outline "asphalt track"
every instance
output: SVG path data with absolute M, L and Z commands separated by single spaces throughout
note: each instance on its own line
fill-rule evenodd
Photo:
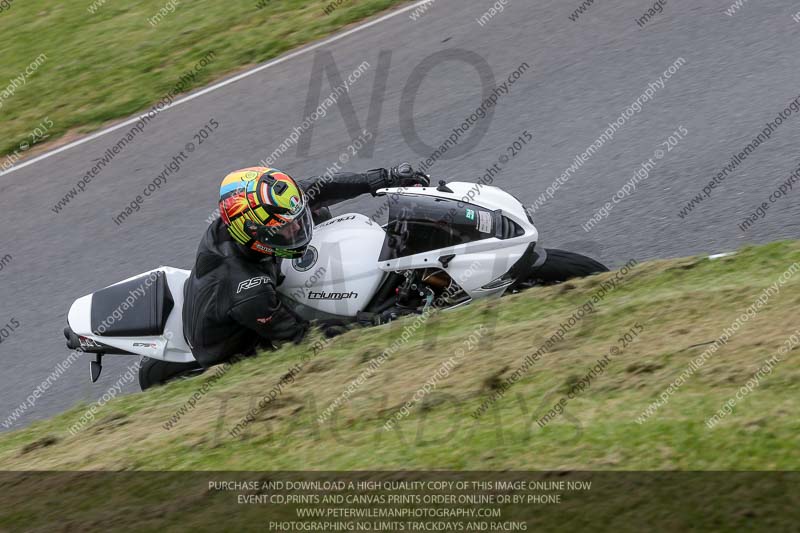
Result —
M 219 180 L 229 170 L 255 164 L 272 153 L 303 119 L 316 52 L 330 52 L 343 79 L 365 60 L 371 66 L 348 93 L 362 127 L 366 126 L 381 50 L 392 51 L 373 154 L 350 161 L 344 169 L 361 170 L 408 160 L 416 164 L 427 155 L 407 144 L 400 114 L 404 89 L 414 70 L 430 55 L 448 50 L 455 59 L 438 63 L 420 83 L 413 110 L 417 135 L 429 145 L 440 145 L 481 103 L 481 77 L 465 59 L 479 55 L 499 83 L 525 61 L 531 68 L 500 98 L 492 116 L 479 123 L 487 129 L 476 145 L 433 164 L 433 177 L 477 181 L 525 130 L 534 138 L 493 180 L 529 205 L 679 57 L 686 59 L 683 66 L 534 214 L 545 245 L 590 253 L 613 266 L 627 261 L 729 251 L 750 244 L 799 237 L 798 194 L 795 190 L 771 206 L 765 218 L 743 233 L 737 226 L 796 169 L 800 112 L 792 115 L 684 220 L 676 213 L 800 93 L 800 25 L 791 18 L 799 6 L 787 0 L 746 3 L 733 17 L 724 14 L 732 0 L 672 0 L 642 29 L 635 22 L 652 3 L 628 0 L 596 2 L 575 22 L 568 19 L 580 0 L 508 1 L 503 11 L 481 25 L 475 21 L 493 5 L 485 0 L 435 0 L 416 22 L 406 12 L 245 77 L 160 113 L 59 215 L 50 210 L 118 139 L 120 131 L 110 133 L 0 176 L 4 236 L 0 240 L 0 258 L 10 254 L 14 259 L 0 269 L 0 327 L 15 318 L 20 327 L 1 343 L 0 418 L 2 422 L 67 355 L 61 333 L 71 301 L 82 295 L 161 264 L 188 268 L 215 202 Z M 108 358 L 103 378 L 92 386 L 84 360 L 74 365 L 14 424 L 16 428 L 104 394 L 133 360 Z M 295 146 L 273 164 L 299 177 L 324 172 L 351 143 L 342 114 L 336 106 L 315 123 L 308 154 L 299 156 Z M 140 209 L 119 226 L 112 221 L 212 118 L 221 125 Z M 630 179 L 636 169 L 682 126 L 688 133 L 654 167 L 646 180 L 589 233 L 580 226 Z M 378 204 L 367 197 L 341 205 L 337 212 L 360 210 L 370 215 Z M 332 90 L 324 78 L 322 97 Z M 137 390 L 134 382 L 122 390 Z

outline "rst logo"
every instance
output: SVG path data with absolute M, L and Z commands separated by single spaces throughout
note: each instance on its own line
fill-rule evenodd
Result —
M 134 344 L 133 342 L 133 347 L 137 347 L 150 348 L 155 349 L 158 345 L 154 343 L 147 343 L 135 342 Z
M 259 277 L 255 277 L 244 281 L 240 283 L 237 290 L 237 294 L 241 293 L 242 291 L 257 287 L 263 284 L 268 284 L 271 280 L 266 276 L 261 276 Z
M 352 292 L 347 293 L 333 292 L 328 292 L 322 291 L 318 292 L 310 291 L 308 294 L 308 299 L 315 300 L 341 300 L 354 298 L 358 298 L 358 293 Z

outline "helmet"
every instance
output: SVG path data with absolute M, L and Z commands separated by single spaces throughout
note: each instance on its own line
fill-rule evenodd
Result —
M 222 219 L 233 240 L 243 246 L 263 254 L 287 258 L 301 257 L 312 237 L 313 223 L 310 210 L 307 204 L 307 198 L 295 180 L 281 171 L 265 167 L 250 167 L 230 173 L 221 181 L 219 209 Z

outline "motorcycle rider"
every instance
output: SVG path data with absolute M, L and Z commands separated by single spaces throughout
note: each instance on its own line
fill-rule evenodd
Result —
M 251 355 L 260 347 L 270 347 L 272 341 L 300 341 L 310 325 L 281 303 L 276 288 L 281 283 L 280 260 L 302 257 L 312 237 L 313 226 L 331 205 L 388 187 L 428 186 L 429 178 L 404 163 L 390 169 L 379 168 L 362 173 L 342 173 L 296 181 L 284 172 L 266 167 L 245 168 L 228 174 L 221 183 L 219 206 L 221 217 L 210 225 L 199 245 L 196 262 L 185 285 L 183 314 L 184 334 L 198 363 L 205 368 L 224 362 L 236 355 Z

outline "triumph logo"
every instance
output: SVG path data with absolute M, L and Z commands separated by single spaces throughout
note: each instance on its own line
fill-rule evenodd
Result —
M 319 292 L 310 291 L 308 294 L 308 299 L 315 300 L 341 300 L 354 298 L 358 298 L 358 293 L 352 292 L 347 293 L 333 292 L 327 292 L 323 291 Z

